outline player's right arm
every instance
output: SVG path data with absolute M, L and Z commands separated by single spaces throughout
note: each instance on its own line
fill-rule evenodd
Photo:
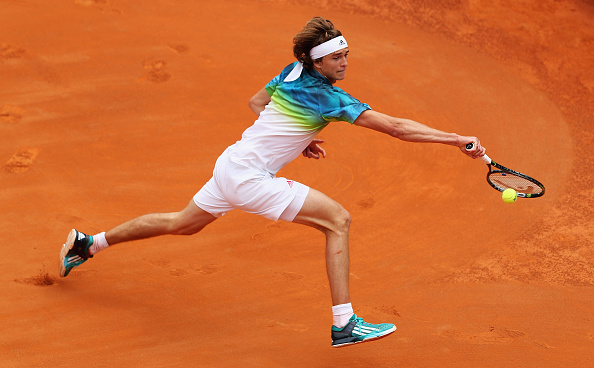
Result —
M 483 156 L 485 152 L 477 137 L 464 136 L 435 129 L 415 121 L 408 119 L 397 118 L 371 110 L 366 110 L 355 120 L 354 125 L 360 126 L 384 133 L 404 141 L 413 142 L 423 142 L 438 143 L 455 146 L 461 149 L 461 151 L 471 157 L 476 158 Z M 464 146 L 469 143 L 474 143 L 474 149 L 467 151 Z
M 261 112 L 265 109 L 266 105 L 272 100 L 265 88 L 263 88 L 255 94 L 249 101 L 249 106 L 252 111 L 258 116 L 259 116 Z

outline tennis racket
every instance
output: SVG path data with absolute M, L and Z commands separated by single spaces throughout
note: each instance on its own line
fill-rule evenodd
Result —
M 529 176 L 502 166 L 494 161 L 486 155 L 479 158 L 487 164 L 489 171 L 487 174 L 487 182 L 495 189 L 502 192 L 506 189 L 511 188 L 516 191 L 518 197 L 527 198 L 536 198 L 544 195 L 545 191 L 544 185 L 537 180 Z M 466 149 L 470 150 L 474 147 L 473 143 L 466 144 Z

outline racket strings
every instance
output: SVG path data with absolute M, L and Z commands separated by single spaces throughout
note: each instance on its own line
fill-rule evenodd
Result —
M 490 173 L 488 177 L 489 182 L 498 187 L 502 190 L 509 188 L 515 189 L 517 193 L 534 194 L 540 193 L 544 190 L 540 186 L 528 179 L 510 173 L 500 172 L 495 171 Z

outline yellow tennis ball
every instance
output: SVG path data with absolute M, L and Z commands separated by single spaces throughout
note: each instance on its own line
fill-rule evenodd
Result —
M 504 190 L 502 194 L 502 200 L 506 203 L 511 204 L 515 202 L 517 198 L 517 193 L 514 189 L 510 188 L 508 188 Z

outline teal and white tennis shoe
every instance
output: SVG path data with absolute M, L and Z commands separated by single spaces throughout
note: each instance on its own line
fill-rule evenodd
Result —
M 332 338 L 332 347 L 339 347 L 377 339 L 387 336 L 396 330 L 396 326 L 390 323 L 374 324 L 368 323 L 354 314 L 350 319 L 346 326 L 341 329 L 335 326 L 332 326 L 331 334 Z
M 74 229 L 72 229 L 69 234 L 66 242 L 63 246 L 60 253 L 60 277 L 66 277 L 72 269 L 80 265 L 93 256 L 89 254 L 89 249 L 93 243 L 93 237 L 85 234 Z

